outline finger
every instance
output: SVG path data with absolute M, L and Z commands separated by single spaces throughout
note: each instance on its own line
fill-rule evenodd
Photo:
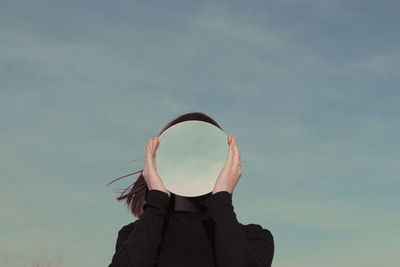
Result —
M 146 151 L 144 163 L 144 170 L 148 171 L 147 170 L 149 165 L 147 164 L 149 163 L 151 159 L 150 148 L 149 144 L 147 142 L 146 147 Z
M 241 154 L 239 149 L 237 145 L 236 138 L 234 138 L 234 148 L 235 154 L 233 166 L 236 166 L 238 170 L 239 177 L 241 177 L 242 173 L 241 158 L 240 159 Z
M 152 139 L 150 138 L 148 138 L 149 151 L 151 152 L 152 150 Z
M 150 154 L 150 158 L 149 167 L 150 165 L 153 170 L 155 166 L 154 159 L 155 161 L 154 156 L 155 152 L 154 154 L 155 140 L 155 138 L 151 138 L 150 145 L 151 143 L 150 148 L 151 146 Z
M 233 155 L 234 153 L 233 160 L 233 166 L 238 166 L 239 168 L 240 162 L 240 153 L 237 146 L 236 142 L 236 138 L 233 138 Z
M 148 147 L 147 167 L 153 168 L 151 167 L 153 167 L 153 145 L 154 141 L 153 143 L 153 138 L 149 138 Z
M 153 154 L 154 148 L 154 138 L 149 138 L 149 141 L 151 150 L 151 154 Z
M 226 165 L 232 166 L 231 165 L 233 161 L 233 157 L 234 155 L 233 152 L 233 145 L 232 138 L 229 140 L 231 140 L 229 144 L 229 148 L 228 153 Z
M 155 137 L 154 140 L 154 146 L 155 144 L 154 148 L 153 159 L 154 168 L 156 169 L 156 164 L 157 154 L 157 150 L 159 146 L 159 141 L 158 137 Z
M 234 146 L 234 152 L 239 154 L 240 157 L 240 152 L 238 148 L 237 141 L 236 143 L 236 139 L 235 137 L 233 142 Z
M 156 157 L 156 153 L 160 143 L 159 138 L 160 137 L 156 137 L 155 142 L 156 143 L 154 151 L 155 151 L 154 154 Z
M 233 138 L 234 151 L 237 153 L 241 153 L 240 152 L 238 148 L 237 141 L 236 143 L 236 138 Z
M 154 159 L 156 147 L 156 137 L 153 137 L 152 140 L 151 153 Z

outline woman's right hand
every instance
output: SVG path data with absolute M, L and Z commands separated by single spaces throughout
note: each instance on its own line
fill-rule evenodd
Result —
M 156 189 L 162 191 L 166 193 L 170 196 L 170 192 L 166 189 L 161 179 L 161 178 L 157 172 L 156 163 L 156 151 L 158 147 L 159 143 L 159 137 L 155 137 L 153 138 L 149 138 L 149 142 L 146 145 L 146 153 L 144 163 L 143 175 L 149 190 L 154 189 Z

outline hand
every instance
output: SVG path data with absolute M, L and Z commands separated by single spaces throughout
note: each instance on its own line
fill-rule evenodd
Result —
M 238 149 L 236 142 L 236 138 L 232 136 L 228 136 L 229 151 L 228 152 L 227 160 L 218 177 L 212 193 L 213 194 L 220 191 L 228 191 L 231 195 L 242 173 L 240 162 L 240 152 Z
M 159 137 L 155 137 L 153 138 L 149 138 L 149 141 L 147 145 L 146 143 L 146 152 L 144 164 L 143 175 L 149 190 L 154 189 L 156 189 L 162 191 L 166 193 L 170 196 L 170 192 L 166 189 L 161 179 L 161 178 L 157 172 L 156 165 L 156 151 L 158 147 L 159 143 Z

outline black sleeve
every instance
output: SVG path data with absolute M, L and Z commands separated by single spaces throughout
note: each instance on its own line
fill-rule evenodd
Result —
M 168 194 L 159 190 L 153 189 L 148 191 L 146 202 L 143 207 L 144 211 L 139 220 L 135 221 L 129 231 L 129 227 L 125 226 L 119 231 L 116 246 L 116 251 L 112 258 L 112 263 L 107 267 L 152 267 L 156 266 L 159 248 L 161 244 L 164 224 L 167 219 L 169 204 L 169 198 Z
M 273 237 L 270 231 L 262 228 L 261 226 L 254 224 L 249 225 L 245 232 L 242 228 L 236 217 L 232 203 L 232 194 L 226 191 L 219 191 L 208 198 L 205 203 L 207 207 L 209 216 L 212 219 L 214 228 L 215 252 L 216 263 L 218 267 L 267 267 L 271 266 L 274 253 L 274 242 Z

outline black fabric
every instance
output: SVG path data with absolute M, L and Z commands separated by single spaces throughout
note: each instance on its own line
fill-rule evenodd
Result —
M 201 196 L 193 197 L 186 197 L 178 195 L 171 193 L 170 200 L 170 205 L 169 209 L 171 213 L 172 209 L 174 211 L 179 211 L 200 212 L 204 212 L 208 209 L 205 205 L 205 201 L 212 195 L 211 191 L 210 193 Z
M 135 221 L 122 227 L 119 231 L 114 254 L 108 267 L 211 267 L 215 266 L 222 267 L 264 267 L 271 266 L 274 253 L 274 240 L 270 231 L 257 224 L 244 225 L 237 221 L 232 202 L 232 194 L 226 191 L 221 191 L 211 195 L 203 202 L 207 210 L 198 212 L 179 211 L 170 206 L 174 199 L 169 197 L 167 193 L 153 189 L 148 192 L 143 214 Z

